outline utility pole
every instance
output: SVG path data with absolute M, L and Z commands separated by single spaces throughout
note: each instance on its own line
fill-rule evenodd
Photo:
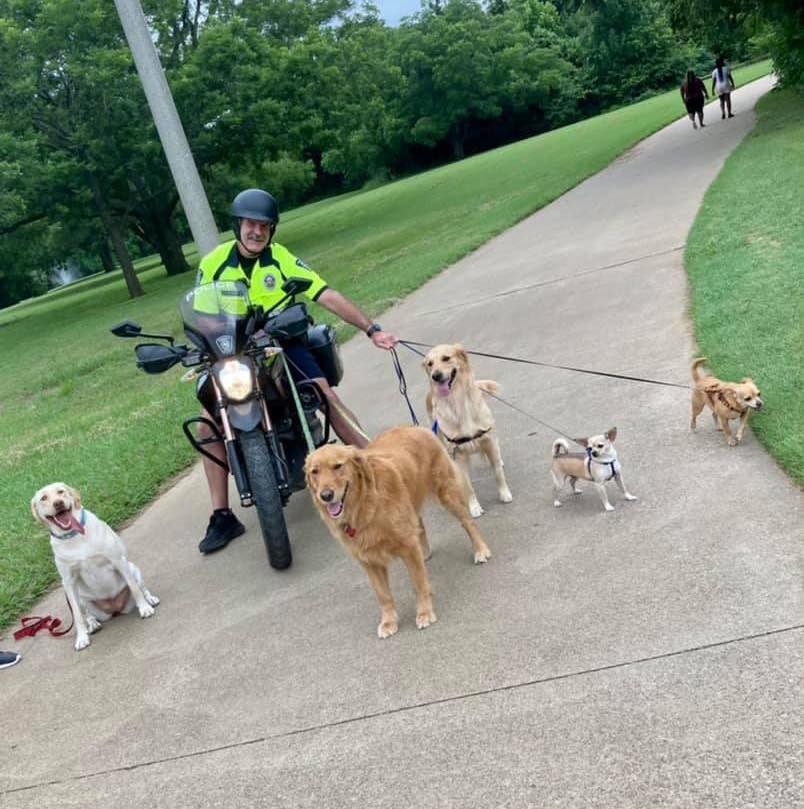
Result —
M 219 242 L 218 231 L 186 137 L 140 4 L 140 0 L 115 0 L 115 4 L 145 92 L 159 136 L 195 242 L 201 257 L 215 248 Z

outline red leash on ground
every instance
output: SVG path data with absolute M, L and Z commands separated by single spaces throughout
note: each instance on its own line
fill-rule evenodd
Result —
M 33 616 L 21 617 L 21 628 L 14 632 L 14 639 L 18 640 L 24 637 L 33 637 L 40 631 L 45 630 L 55 637 L 59 637 L 67 634 L 72 628 L 74 623 L 72 609 L 67 601 L 71 616 L 71 620 L 70 625 L 60 631 L 56 631 L 64 622 L 59 618 L 55 618 L 49 615 L 43 617 Z

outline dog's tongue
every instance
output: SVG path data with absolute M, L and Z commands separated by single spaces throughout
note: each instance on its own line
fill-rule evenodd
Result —
M 66 531 L 75 530 L 82 534 L 85 534 L 85 528 L 76 518 L 71 510 L 62 512 L 53 516 L 53 520 L 62 530 Z
M 341 501 L 327 503 L 326 507 L 329 514 L 332 518 L 339 516 L 343 508 L 343 504 Z
M 449 381 L 445 381 L 443 382 L 437 383 L 437 391 L 440 397 L 445 397 L 449 396 L 451 390 Z

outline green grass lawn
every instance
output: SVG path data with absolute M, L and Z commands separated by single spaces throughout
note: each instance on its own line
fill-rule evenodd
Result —
M 802 356 L 803 340 L 804 258 L 804 97 L 789 89 L 770 93 L 758 102 L 758 124 L 728 160 L 716 181 L 708 190 L 686 246 L 685 259 L 692 289 L 692 313 L 698 345 L 718 376 L 732 381 L 751 375 L 760 386 L 766 409 L 749 420 L 757 437 L 800 485 L 804 482 L 804 424 Z
M 178 383 L 179 371 L 152 378 L 134 369 L 132 342 L 115 339 L 107 329 L 122 318 L 136 319 L 151 330 L 181 334 L 175 301 L 194 281 L 190 274 L 170 278 L 148 258 L 138 264 L 146 296 L 129 301 L 121 275 L 98 276 L 0 312 L 0 470 L 4 496 L 0 502 L 0 627 L 11 623 L 52 583 L 55 573 L 46 534 L 32 523 L 27 505 L 35 489 L 59 478 L 77 487 L 110 525 L 118 526 L 153 498 L 162 483 L 189 464 L 194 456 L 179 427 L 183 418 L 197 410 L 192 386 Z M 370 191 L 317 202 L 283 215 L 278 239 L 320 272 L 331 285 L 357 300 L 370 314 L 377 315 L 451 263 L 601 169 L 629 147 L 684 114 L 677 90 L 610 113 Z M 771 66 L 766 62 L 735 71 L 738 85 L 766 74 Z M 207 515 L 192 517 L 200 533 Z M 192 244 L 185 251 L 191 261 L 198 261 Z

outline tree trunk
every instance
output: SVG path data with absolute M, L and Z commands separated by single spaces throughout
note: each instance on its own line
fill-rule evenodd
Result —
M 144 178 L 136 176 L 133 180 L 134 186 L 137 190 L 138 202 L 132 213 L 136 220 L 133 226 L 134 232 L 142 239 L 155 248 L 159 255 L 168 275 L 171 276 L 190 271 L 191 268 L 184 256 L 181 243 L 173 226 L 172 215 L 178 201 L 178 194 L 169 194 L 163 191 L 154 193 L 147 189 Z
M 466 128 L 463 122 L 457 122 L 451 126 L 449 135 L 452 148 L 454 160 L 461 160 L 464 156 L 464 144 L 466 133 Z
M 106 273 L 114 272 L 117 268 L 115 264 L 111 249 L 108 241 L 103 241 L 99 248 L 99 254 L 103 270 Z
M 155 212 L 139 222 L 147 241 L 156 249 L 169 276 L 171 276 L 190 271 L 191 268 L 183 254 L 181 242 L 174 228 L 169 213 Z
M 120 264 L 125 281 L 131 298 L 142 296 L 144 292 L 135 271 L 132 261 L 117 223 L 111 214 L 104 200 L 98 179 L 92 171 L 87 171 L 88 180 L 94 196 L 96 206 L 115 253 Z

